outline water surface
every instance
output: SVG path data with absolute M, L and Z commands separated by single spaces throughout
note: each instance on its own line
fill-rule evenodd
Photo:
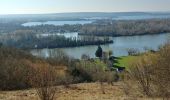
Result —
M 28 22 L 21 25 L 26 26 L 31 26 L 44 25 L 50 25 L 61 26 L 66 24 L 70 25 L 81 24 L 83 25 L 84 24 L 92 23 L 92 21 L 89 21 L 84 20 L 80 21 L 53 21 L 39 22 Z
M 137 36 L 128 36 L 116 37 L 112 37 L 112 38 L 114 42 L 115 43 L 103 45 L 100 47 L 102 47 L 104 51 L 112 50 L 114 56 L 128 56 L 127 49 L 132 48 L 138 49 L 140 52 L 144 52 L 146 47 L 154 50 L 158 50 L 158 47 L 166 43 L 170 37 L 170 33 L 168 33 L 166 34 L 149 35 Z M 63 51 L 70 56 L 74 57 L 75 58 L 81 58 L 81 55 L 84 54 L 88 55 L 93 58 L 95 57 L 95 51 L 97 50 L 97 46 L 85 46 L 81 47 L 77 47 L 65 48 L 47 49 L 32 50 L 31 53 L 34 55 L 42 57 L 48 57 L 53 54 L 56 54 L 58 50 L 62 50 Z M 69 36 L 71 36 L 70 33 Z

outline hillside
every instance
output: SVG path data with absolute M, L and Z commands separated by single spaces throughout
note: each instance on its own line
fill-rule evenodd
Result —
M 62 86 L 57 86 L 58 90 L 55 96 L 55 100 L 57 99 L 58 100 L 136 100 L 138 98 L 138 100 L 153 100 L 148 98 L 142 97 L 144 98 L 139 97 L 133 97 L 129 96 L 127 97 L 123 92 L 120 85 L 122 83 L 118 82 L 120 83 L 116 83 L 112 86 L 105 83 L 104 86 L 105 93 L 104 95 L 101 91 L 101 88 L 99 83 L 85 83 L 70 85 L 70 88 L 66 88 Z M 35 100 L 39 99 L 37 98 L 35 90 L 31 89 L 30 90 L 10 91 L 9 92 L 7 91 L 0 92 L 0 100 Z M 159 100 L 158 98 L 157 100 Z

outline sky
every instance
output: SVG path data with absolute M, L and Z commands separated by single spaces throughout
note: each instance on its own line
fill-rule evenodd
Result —
M 54 13 L 75 12 L 158 12 L 156 11 L 169 12 L 170 10 L 170 0 L 0 0 L 0 14 L 35 14 Z

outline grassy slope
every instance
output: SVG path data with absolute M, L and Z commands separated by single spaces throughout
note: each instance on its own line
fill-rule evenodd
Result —
M 115 65 L 117 66 L 129 68 L 131 64 L 132 63 L 141 57 L 139 56 L 121 56 L 123 57 L 119 57 L 116 64 Z
M 121 67 L 125 67 L 127 69 L 132 66 L 130 65 L 140 60 L 142 59 L 140 58 L 144 58 L 146 56 L 150 56 L 151 58 L 151 56 L 156 58 L 157 54 L 155 53 L 150 52 L 146 52 L 144 53 L 139 54 L 141 55 L 135 56 L 126 56 L 118 57 L 116 60 L 117 64 L 116 62 L 115 65 Z

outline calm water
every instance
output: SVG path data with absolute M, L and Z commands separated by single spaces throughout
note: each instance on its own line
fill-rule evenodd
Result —
M 114 56 L 124 56 L 128 55 L 127 50 L 129 48 L 134 48 L 140 50 L 140 52 L 144 52 L 145 51 L 144 48 L 150 48 L 156 50 L 157 50 L 160 45 L 162 45 L 167 42 L 167 41 L 170 37 L 170 33 L 166 34 L 150 35 L 136 36 L 132 36 L 116 37 L 112 37 L 112 38 L 114 42 L 113 44 L 102 45 L 103 50 L 105 51 L 112 50 Z M 74 57 L 75 58 L 81 58 L 82 53 L 83 54 L 86 54 L 93 58 L 94 56 L 95 58 L 95 52 L 97 48 L 97 46 L 82 46 L 84 47 L 79 47 L 65 48 L 47 49 L 36 50 L 32 50 L 31 53 L 34 55 L 42 57 L 48 57 L 52 55 L 57 53 L 58 50 L 62 50 L 63 51 L 70 56 Z M 71 32 L 68 36 L 70 36 Z
M 26 26 L 32 26 L 43 25 L 47 25 L 45 24 L 50 25 L 54 25 L 59 26 L 67 24 L 72 25 L 79 24 L 83 24 L 81 25 L 85 24 L 92 23 L 92 21 L 48 21 L 46 22 L 28 22 L 21 25 Z
M 44 37 L 53 36 L 57 35 L 66 37 L 67 38 L 78 38 L 78 32 L 72 32 L 70 33 L 58 33 L 50 34 L 52 33 L 48 34 L 38 34 L 35 36 L 40 37 Z
M 53 21 L 39 22 L 28 22 L 21 25 L 26 26 L 32 26 L 43 25 L 47 25 L 45 24 L 49 25 L 53 25 L 60 26 L 66 24 L 72 25 L 79 24 L 83 24 L 81 25 L 91 23 L 96 20 L 106 19 L 110 19 L 110 18 L 111 17 L 91 17 L 89 18 L 83 18 L 86 20 L 72 21 Z M 134 16 L 136 15 L 131 16 L 126 15 L 122 16 L 116 16 L 112 18 L 111 19 L 115 20 L 134 20 L 145 19 L 160 18 L 170 18 L 170 15 L 142 15 L 138 16 L 140 15 L 136 16 L 138 15 Z

